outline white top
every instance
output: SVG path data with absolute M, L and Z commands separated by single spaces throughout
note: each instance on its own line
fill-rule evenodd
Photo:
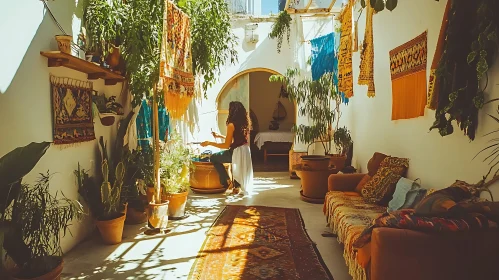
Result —
M 257 134 L 254 141 L 260 150 L 261 148 L 265 142 L 269 141 L 270 142 L 294 142 L 295 135 L 293 132 L 285 131 L 268 131 L 266 132 L 261 132 Z

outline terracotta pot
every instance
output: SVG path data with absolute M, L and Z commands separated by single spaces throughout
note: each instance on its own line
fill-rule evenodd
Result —
M 170 218 L 180 218 L 185 216 L 185 208 L 187 200 L 188 192 L 182 192 L 184 193 L 170 194 L 166 194 L 166 200 L 169 201 L 168 214 Z
M 59 50 L 64 53 L 69 54 L 71 54 L 71 45 L 72 39 L 73 39 L 71 35 L 56 35 L 55 38 L 57 42 Z
M 36 277 L 32 278 L 18 278 L 13 276 L 9 277 L 13 280 L 59 280 L 63 269 L 63 261 L 62 258 L 58 266 L 56 267 L 51 271 L 41 276 Z
M 115 114 L 109 113 L 99 113 L 100 117 L 101 123 L 103 126 L 110 126 L 114 124 L 115 120 Z
M 155 228 L 164 229 L 167 227 L 168 221 L 168 214 L 169 202 L 167 201 L 160 204 L 150 203 L 149 204 L 147 208 L 147 214 L 148 220 L 151 226 Z
M 336 155 L 330 155 L 330 157 L 329 164 L 338 172 L 342 170 L 345 166 L 345 163 L 347 159 L 347 157 L 345 156 L 334 154 Z
M 124 223 L 126 216 L 125 214 L 121 214 L 120 216 L 114 219 L 110 220 L 97 220 L 96 223 L 102 238 L 105 243 L 111 245 L 120 243 L 122 241 L 122 237 L 124 225 Z
M 194 192 L 199 193 L 221 193 L 225 191 L 225 189 L 220 183 L 219 177 L 218 173 L 211 162 L 197 162 L 193 161 L 194 167 L 190 174 L 190 182 L 191 188 Z M 224 165 L 227 171 L 229 167 L 229 164 Z
M 147 220 L 147 212 L 145 211 L 141 211 L 137 210 L 132 207 L 129 207 L 127 210 L 126 218 L 125 223 L 128 224 L 141 224 L 146 222 Z
M 106 59 L 106 63 L 111 67 L 109 68 L 114 68 L 118 66 L 120 62 L 120 48 L 116 46 L 112 45 L 110 52 L 107 57 Z
M 303 170 L 328 170 L 329 162 L 330 161 L 328 157 L 316 155 L 307 155 L 305 156 L 301 156 L 301 166 Z
M 297 175 L 301 180 L 302 195 L 308 198 L 315 199 L 324 200 L 325 196 L 328 191 L 328 179 L 330 175 L 337 172 L 333 169 L 319 170 L 313 171 L 300 168 L 295 170 Z

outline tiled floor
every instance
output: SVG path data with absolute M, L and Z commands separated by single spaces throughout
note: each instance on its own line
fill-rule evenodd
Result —
M 190 194 L 187 209 L 189 217 L 181 221 L 170 221 L 171 232 L 165 235 L 149 236 L 143 234 L 145 228 L 141 226 L 125 226 L 124 238 L 122 244 L 111 246 L 102 244 L 98 236 L 79 245 L 65 256 L 65 264 L 62 279 L 186 279 L 205 238 L 206 232 L 225 205 L 230 204 L 272 206 L 278 207 L 299 208 L 304 219 L 309 236 L 315 242 L 323 258 L 335 280 L 342 280 L 351 279 L 344 261 L 342 247 L 334 237 L 322 237 L 321 233 L 327 230 L 321 205 L 305 203 L 299 199 L 299 180 L 290 180 L 287 173 L 255 173 L 255 188 L 256 194 L 251 197 L 228 198 L 223 195 L 206 195 Z

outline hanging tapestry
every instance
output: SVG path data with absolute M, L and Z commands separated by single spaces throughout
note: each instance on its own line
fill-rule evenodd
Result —
M 427 80 L 426 76 L 427 60 L 427 31 L 410 41 L 390 51 L 390 65 L 392 85 L 392 120 L 416 118 L 420 116 L 424 116 L 424 111 L 427 101 L 426 95 L 427 91 L 426 88 Z
M 161 47 L 160 66 L 160 87 L 164 92 L 166 106 L 172 119 L 178 119 L 182 117 L 186 111 L 189 104 L 194 95 L 195 87 L 195 82 L 192 70 L 192 63 L 190 31 L 190 22 L 188 16 L 176 7 L 172 2 L 165 0 L 165 6 L 163 28 L 163 35 Z
M 70 144 L 95 140 L 95 136 L 92 111 L 92 98 L 93 86 L 91 82 L 75 80 L 74 79 L 51 76 L 50 79 L 51 85 L 53 117 L 53 140 L 54 144 Z
M 333 82 L 336 87 L 338 86 L 338 59 L 335 50 L 337 46 L 336 33 L 332 33 L 310 40 L 311 46 L 311 60 L 312 80 L 318 80 L 323 74 L 333 72 Z M 348 105 L 348 98 L 345 97 L 344 93 L 340 93 L 342 97 L 342 102 Z
M 441 27 L 436 49 L 435 53 L 431 67 L 429 80 L 428 93 L 427 107 L 430 109 L 435 110 L 437 107 L 438 102 L 439 84 L 438 80 L 436 76 L 436 71 L 438 67 L 440 60 L 442 56 L 445 42 L 448 23 L 448 19 L 450 8 L 453 0 L 448 0 L 444 14 Z
M 373 29 L 373 17 L 375 10 L 372 8 L 370 3 L 368 2 L 366 6 L 366 28 L 362 51 L 361 52 L 360 73 L 358 79 L 358 85 L 368 85 L 367 97 L 375 97 L 374 71 L 374 52 Z
M 338 61 L 339 65 L 338 72 L 338 91 L 343 92 L 347 98 L 353 97 L 353 87 L 352 64 L 352 8 L 355 0 L 349 0 L 347 4 L 342 11 L 339 16 L 339 20 L 341 23 L 341 31 L 340 44 L 338 56 Z

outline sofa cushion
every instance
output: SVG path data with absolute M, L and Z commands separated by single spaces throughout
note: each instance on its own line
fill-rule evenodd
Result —
M 441 190 L 436 191 L 422 199 L 415 207 L 415 215 L 424 216 L 452 217 L 461 214 L 463 208 L 457 207 L 457 203 L 471 198 L 477 195 L 478 190 L 465 182 L 461 181 L 457 181 L 449 187 Z
M 380 165 L 378 170 L 371 180 L 368 181 L 363 188 L 361 193 L 367 202 L 387 206 L 388 203 L 392 198 L 397 183 L 402 176 L 406 173 L 408 165 L 408 159 L 404 159 L 392 157 L 386 157 Z
M 368 162 L 367 166 L 368 170 L 368 174 L 372 177 L 377 171 L 382 161 L 387 157 L 389 157 L 386 155 L 381 153 L 375 152 L 373 155 L 373 156 Z
M 367 174 L 362 178 L 362 179 L 357 186 L 356 185 L 355 192 L 356 192 L 360 194 L 362 191 L 362 190 L 368 181 L 370 181 L 372 177 Z

